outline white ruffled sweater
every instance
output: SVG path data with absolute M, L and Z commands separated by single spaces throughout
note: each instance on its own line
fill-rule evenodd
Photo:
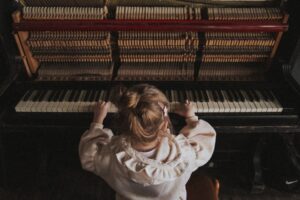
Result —
M 104 129 L 102 124 L 92 123 L 89 129 L 82 135 L 79 147 L 79 153 L 82 166 L 85 170 L 90 171 L 103 178 L 117 193 L 116 200 L 185 200 L 187 196 L 185 186 L 189 179 L 193 171 L 207 163 L 211 157 L 214 150 L 216 136 L 216 132 L 210 124 L 203 120 L 200 120 L 195 116 L 186 120 L 187 124 L 173 140 L 170 144 L 167 137 L 163 138 L 160 143 L 154 154 L 153 159 L 147 157 L 145 153 L 136 151 L 125 136 L 114 136 L 110 129 Z

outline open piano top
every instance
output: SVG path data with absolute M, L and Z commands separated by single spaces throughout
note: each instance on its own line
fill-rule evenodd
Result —
M 134 2 L 121 0 L 104 2 L 98 1 L 75 1 L 79 4 L 65 4 L 61 1 L 31 1 L 23 0 L 21 9 L 13 13 L 13 21 L 14 35 L 29 81 L 16 83 L 6 95 L 13 96 L 12 100 L 6 101 L 7 107 L 3 119 L 3 126 L 7 128 L 37 128 L 50 127 L 54 128 L 74 126 L 88 127 L 93 107 L 97 101 L 110 100 L 113 87 L 122 84 L 129 86 L 136 83 L 147 82 L 155 85 L 165 93 L 171 103 L 170 114 L 175 124 L 182 124 L 183 120 L 172 113 L 179 103 L 188 98 L 195 106 L 198 115 L 215 126 L 218 132 L 292 132 L 299 130 L 298 105 L 299 98 L 293 89 L 285 82 L 282 70 L 276 59 L 277 50 L 284 32 L 288 30 L 288 15 L 277 1 L 208 1 L 204 3 L 179 3 L 175 1 L 171 6 L 169 1 L 139 1 L 138 5 Z M 110 110 L 112 120 L 117 110 L 117 106 L 113 105 Z

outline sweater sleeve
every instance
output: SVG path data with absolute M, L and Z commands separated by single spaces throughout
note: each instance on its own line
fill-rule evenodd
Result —
M 89 130 L 86 131 L 81 137 L 79 145 L 79 155 L 82 167 L 84 169 L 88 171 L 95 172 L 95 157 L 97 156 L 101 156 L 101 151 L 102 147 L 110 142 L 113 135 L 112 131 L 109 129 L 103 129 L 103 125 L 98 123 L 92 123 L 90 126 Z
M 186 137 L 188 142 L 192 148 L 192 149 L 195 153 L 196 158 L 194 163 L 193 170 L 195 170 L 199 167 L 202 166 L 207 163 L 210 159 L 214 151 L 215 144 L 216 138 L 216 133 L 213 127 L 207 122 L 203 120 L 198 120 L 198 116 L 193 116 L 191 117 L 186 119 L 186 121 L 187 125 L 181 129 L 180 134 L 182 134 Z

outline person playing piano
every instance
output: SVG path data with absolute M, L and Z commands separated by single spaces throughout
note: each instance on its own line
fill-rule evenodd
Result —
M 194 111 L 192 104 L 187 101 L 181 110 L 176 113 L 186 118 L 186 124 L 176 137 L 171 132 L 171 125 L 168 115 L 168 111 L 169 103 L 165 95 L 155 87 L 147 84 L 139 84 L 130 88 L 121 95 L 118 107 L 119 117 L 118 126 L 122 134 L 115 136 L 111 130 L 103 127 L 103 121 L 107 114 L 111 102 L 102 102 L 97 105 L 94 114 L 94 118 L 89 129 L 82 135 L 79 146 L 79 153 L 81 162 L 83 169 L 94 173 L 104 179 L 117 193 L 116 199 L 145 200 L 175 200 L 180 199 L 185 200 L 187 196 L 185 187 L 193 171 L 207 163 L 213 154 L 216 137 L 216 133 L 213 127 L 207 122 L 203 120 L 199 120 Z

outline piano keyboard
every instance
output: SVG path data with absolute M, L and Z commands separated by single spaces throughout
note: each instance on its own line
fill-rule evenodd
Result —
M 279 113 L 283 111 L 283 108 L 271 90 L 245 89 L 232 89 L 228 90 L 220 89 L 209 89 L 195 90 L 191 89 L 185 90 L 171 90 L 173 89 L 164 91 L 170 102 L 170 112 L 174 112 L 187 98 L 191 102 L 198 113 Z M 39 112 L 76 113 L 81 112 L 85 113 L 92 112 L 97 102 L 108 101 L 111 95 L 108 90 L 93 90 L 89 89 L 85 90 L 75 89 L 56 89 L 52 90 L 28 90 L 15 107 L 16 112 Z M 117 112 L 117 108 L 113 103 L 108 111 L 112 113 Z

